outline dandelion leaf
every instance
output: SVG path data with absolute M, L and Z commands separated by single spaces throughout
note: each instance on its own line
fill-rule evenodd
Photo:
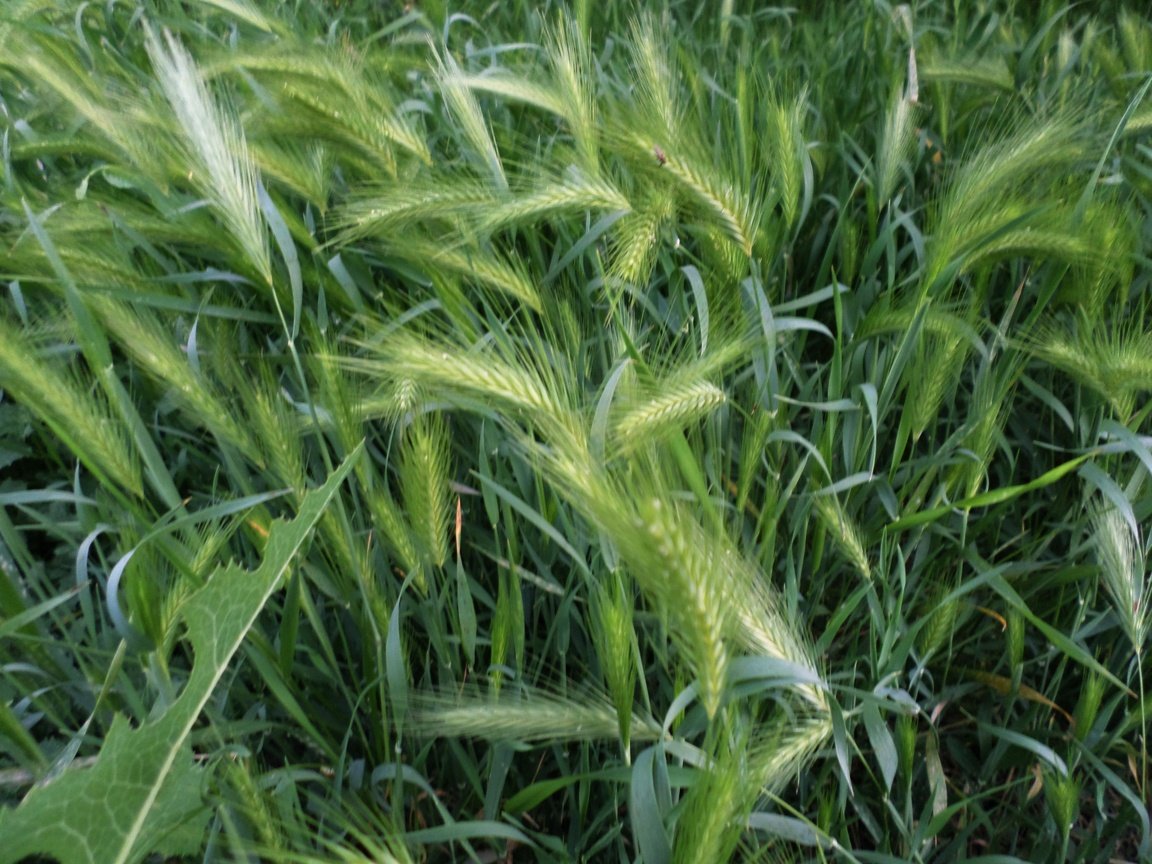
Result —
M 94 765 L 86 770 L 74 770 L 30 792 L 17 808 L 0 812 L 0 864 L 13 864 L 31 855 L 51 856 L 62 864 L 126 864 L 143 860 L 150 852 L 175 853 L 196 851 L 203 841 L 202 830 L 208 815 L 201 801 L 201 770 L 193 761 L 188 737 L 202 710 L 254 622 L 324 512 L 360 453 L 356 451 L 320 488 L 307 494 L 294 521 L 273 523 L 262 564 L 251 573 L 234 564 L 217 571 L 204 587 L 187 601 L 183 616 L 196 662 L 183 692 L 162 715 L 133 730 L 122 716 L 116 716 Z

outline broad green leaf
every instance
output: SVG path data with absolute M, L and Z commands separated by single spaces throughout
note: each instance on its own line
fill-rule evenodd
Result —
M 895 744 L 892 735 L 882 717 L 876 702 L 868 700 L 863 703 L 862 713 L 865 729 L 883 776 L 886 794 L 890 792 L 895 778 L 898 766 L 898 758 Z
M 95 764 L 87 770 L 75 770 L 47 785 L 33 789 L 16 809 L 0 812 L 0 864 L 12 864 L 34 854 L 51 855 L 64 864 L 124 864 L 141 861 L 149 852 L 183 852 L 172 838 L 178 834 L 197 845 L 208 814 L 200 800 L 201 770 L 194 764 L 188 736 L 232 658 L 359 456 L 359 448 L 332 474 L 323 487 L 307 494 L 294 521 L 273 523 L 262 564 L 251 573 L 234 564 L 218 571 L 184 604 L 183 617 L 196 661 L 182 695 L 161 716 L 133 730 L 122 715 L 114 720 Z
M 644 861 L 653 864 L 666 864 L 671 860 L 672 852 L 659 802 L 660 796 L 653 773 L 657 758 L 663 759 L 663 755 L 657 744 L 643 751 L 633 765 L 630 795 L 631 826 L 634 839 Z
M 773 813 L 755 812 L 749 815 L 747 822 L 748 828 L 773 835 L 791 843 L 803 846 L 826 848 L 830 843 L 815 825 L 800 819 Z
M 456 589 L 457 611 L 459 622 L 461 642 L 467 662 L 472 666 L 475 661 L 475 652 L 477 636 L 477 622 L 471 590 L 461 560 L 457 557 L 456 578 Z

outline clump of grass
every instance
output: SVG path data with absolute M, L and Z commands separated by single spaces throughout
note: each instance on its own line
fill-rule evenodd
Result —
M 0 23 L 0 576 L 0 751 L 21 775 L 0 768 L 0 824 L 33 782 L 76 771 L 120 728 L 148 729 L 179 702 L 200 665 L 176 622 L 203 581 L 227 560 L 252 570 L 284 549 L 269 529 L 352 454 L 346 476 L 253 621 L 188 741 L 204 781 L 207 832 L 181 831 L 139 852 L 286 861 L 541 857 L 598 860 L 764 860 L 799 840 L 826 857 L 953 861 L 978 849 L 1030 860 L 1061 853 L 1085 862 L 1147 858 L 1145 722 L 1141 656 L 1150 631 L 1143 542 L 1131 526 L 1149 512 L 1144 307 L 1140 226 L 1149 208 L 1142 81 L 1152 32 L 1137 14 L 1041 3 L 812 10 L 652 8 L 494 6 L 472 16 L 352 0 L 268 12 L 240 2 L 136 6 L 19 0 Z M 1040 833 L 1005 815 L 1039 807 L 1039 781 L 1054 820 Z M 1080 480 L 1092 482 L 1122 513 L 1085 510 Z M 1100 580 L 1113 608 L 1096 615 Z M 1138 678 L 1141 710 L 1124 711 Z

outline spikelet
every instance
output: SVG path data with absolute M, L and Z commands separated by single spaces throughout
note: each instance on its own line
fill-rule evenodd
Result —
M 751 255 L 758 230 L 758 209 L 751 197 L 731 180 L 725 178 L 716 166 L 709 166 L 686 155 L 670 152 L 665 154 L 663 166 L 705 213 L 710 215 L 746 256 Z M 656 145 L 653 141 L 645 150 L 651 151 Z
M 633 646 L 636 636 L 633 624 L 633 598 L 625 591 L 623 574 L 615 573 L 607 577 L 608 584 L 595 585 L 592 595 L 590 624 L 600 668 L 618 717 L 621 746 L 624 753 L 628 753 L 630 741 L 631 719 L 638 669 L 635 650 Z
M 88 299 L 90 305 L 98 314 L 111 335 L 115 336 L 120 345 L 146 373 L 169 386 L 172 394 L 194 421 L 202 423 L 221 439 L 254 461 L 258 461 L 259 448 L 250 435 L 236 419 L 233 411 L 210 386 L 204 377 L 198 375 L 170 333 L 166 332 L 154 316 L 145 312 L 135 312 L 119 302 L 93 293 Z
M 473 248 L 447 247 L 408 239 L 404 245 L 404 254 L 418 261 L 423 258 L 475 282 L 488 286 L 526 305 L 536 311 L 540 311 L 543 305 L 536 284 L 528 275 L 523 266 L 494 252 L 488 252 Z
M 922 657 L 927 658 L 945 646 L 953 637 L 960 608 L 960 600 L 956 598 L 949 598 L 956 586 L 953 582 L 942 582 L 933 590 L 924 614 L 928 622 L 920 629 L 917 639 L 917 647 Z
M 631 213 L 620 220 L 614 227 L 610 261 L 610 274 L 612 279 L 626 284 L 645 285 L 650 277 L 658 248 L 661 228 L 668 218 L 667 213 L 658 208 L 653 208 Z
M 864 579 L 872 581 L 872 573 L 859 526 L 843 509 L 832 494 L 816 495 L 813 499 L 814 509 L 821 523 L 832 539 L 836 547 Z
M 614 430 L 614 444 L 623 452 L 657 439 L 671 430 L 680 429 L 706 416 L 726 401 L 725 392 L 708 381 L 695 381 L 667 389 L 658 396 L 642 403 L 624 413 L 617 421 Z
M 898 90 L 894 93 L 888 109 L 876 164 L 876 173 L 875 182 L 878 201 L 883 204 L 888 202 L 895 192 L 900 171 L 907 163 L 912 151 L 915 140 L 915 127 L 913 113 L 913 105 L 909 97 Z
M 822 746 L 832 734 L 831 715 L 825 711 L 804 716 L 798 720 L 781 725 L 752 745 L 748 759 L 749 772 L 758 784 L 760 791 L 771 794 L 779 792 L 790 779 L 794 778 L 818 748 Z
M 634 524 L 636 535 L 634 539 L 625 538 L 621 548 L 646 592 L 668 616 L 674 639 L 684 654 L 698 682 L 701 701 L 709 716 L 714 716 L 720 706 L 729 660 L 726 638 L 731 629 L 733 605 L 730 601 L 736 587 L 728 582 L 728 576 L 699 525 L 683 510 L 658 498 L 652 498 L 642 503 Z
M 518 688 L 517 693 L 509 692 L 497 698 L 476 694 L 464 697 L 423 694 L 411 697 L 414 719 L 411 729 L 413 733 L 426 737 L 448 737 L 469 736 L 498 741 L 503 740 L 531 743 L 578 740 L 613 739 L 619 734 L 616 711 L 603 693 L 584 693 L 578 698 L 562 697 L 531 688 Z M 632 715 L 630 734 L 633 741 L 655 740 L 661 733 L 658 725 Z
M 772 173 L 785 223 L 790 228 L 794 226 L 799 215 L 803 192 L 804 162 L 806 158 L 802 120 L 804 115 L 806 96 L 802 93 L 789 103 L 784 103 L 773 95 L 769 97 L 766 142 L 769 150 Z
M 486 167 L 494 187 L 501 192 L 508 190 L 508 183 L 502 160 L 488 124 L 474 95 L 463 79 L 459 67 L 450 53 L 445 53 L 441 59 L 437 79 L 440 91 L 460 130 L 462 138 L 472 148 L 474 156 Z
M 1147 578 L 1144 558 L 1140 551 L 1139 537 L 1135 536 L 1120 512 L 1114 508 L 1096 510 L 1092 516 L 1092 528 L 1096 543 L 1103 582 L 1125 633 L 1133 647 L 1135 653 L 1140 656 L 1152 630 L 1152 581 Z
M 271 284 L 272 273 L 265 227 L 257 197 L 257 173 L 243 133 L 235 117 L 215 104 L 204 83 L 192 58 L 171 34 L 165 32 L 163 45 L 149 28 L 146 32 L 146 46 L 161 86 L 182 130 L 195 167 L 193 178 L 206 198 L 212 202 L 251 265 Z
M 1120 418 L 1126 420 L 1133 413 L 1137 393 L 1152 391 L 1152 335 L 1136 327 L 1122 327 L 1109 336 L 1102 328 L 1088 325 L 1074 330 L 1050 328 L 1041 332 L 1030 347 L 1033 355 L 1061 370 L 1111 403 Z
M 586 34 L 572 19 L 567 26 L 557 26 L 552 32 L 547 48 L 557 94 L 561 104 L 562 115 L 567 121 L 583 171 L 593 176 L 599 175 L 599 125 L 596 104 L 594 62 Z
M 775 593 L 762 575 L 755 573 L 746 561 L 735 561 L 734 553 L 728 556 L 731 566 L 743 568 L 746 572 L 733 580 L 741 588 L 733 597 L 736 618 L 735 635 L 741 645 L 754 655 L 783 660 L 811 673 L 814 678 L 821 679 L 811 645 L 781 611 Z M 824 691 L 818 684 L 798 683 L 792 688 L 818 712 L 826 712 L 828 707 Z
M 969 352 L 968 344 L 958 338 L 950 337 L 940 338 L 930 335 L 921 344 L 916 364 L 906 367 L 905 376 L 911 378 L 904 408 L 913 440 L 917 440 L 938 418 L 940 409 L 945 400 L 955 389 Z
M 433 566 L 442 567 L 448 559 L 448 544 L 451 507 L 449 483 L 450 471 L 450 446 L 447 428 L 443 419 L 437 415 L 423 415 L 413 419 L 412 425 L 406 430 L 401 447 L 399 474 L 405 509 L 423 560 Z
M 0 377 L 3 387 L 31 411 L 48 423 L 64 436 L 79 458 L 91 470 L 106 477 L 138 497 L 143 494 L 140 467 L 133 457 L 127 434 L 104 401 L 92 390 L 74 377 L 63 373 L 37 353 L 34 347 L 23 335 L 0 318 Z
M 621 191 L 604 179 L 589 176 L 571 168 L 561 180 L 542 185 L 529 193 L 513 197 L 504 203 L 494 204 L 481 216 L 479 223 L 482 228 L 488 231 L 521 221 L 532 220 L 552 214 L 581 213 L 588 211 L 627 212 L 631 210 L 631 204 Z
M 384 345 L 370 347 L 379 357 L 371 359 L 341 358 L 344 367 L 411 383 L 430 392 L 451 394 L 465 401 L 486 406 L 497 405 L 506 410 L 519 411 L 532 422 L 550 424 L 550 428 L 562 429 L 570 426 L 570 411 L 560 400 L 554 388 L 548 386 L 539 370 L 532 368 L 526 363 L 512 363 L 483 351 L 465 351 L 450 345 L 440 345 L 407 333 L 400 332 L 391 335 Z
M 755 796 L 749 796 L 743 784 L 745 743 L 738 738 L 735 742 L 724 742 L 716 755 L 707 766 L 697 769 L 699 776 L 686 795 L 682 813 L 677 822 L 677 830 L 672 861 L 676 864 L 696 864 L 700 862 L 729 862 L 739 842 L 745 820 L 755 801 Z

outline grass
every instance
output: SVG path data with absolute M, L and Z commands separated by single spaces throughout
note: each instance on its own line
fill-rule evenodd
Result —
M 0 12 L 0 860 L 141 861 L 1137 861 L 1152 855 L 1144 657 L 1150 629 L 1148 335 L 1152 23 L 1123 4 L 856 4 L 831 12 L 739 4 L 398 4 L 20 0 Z

